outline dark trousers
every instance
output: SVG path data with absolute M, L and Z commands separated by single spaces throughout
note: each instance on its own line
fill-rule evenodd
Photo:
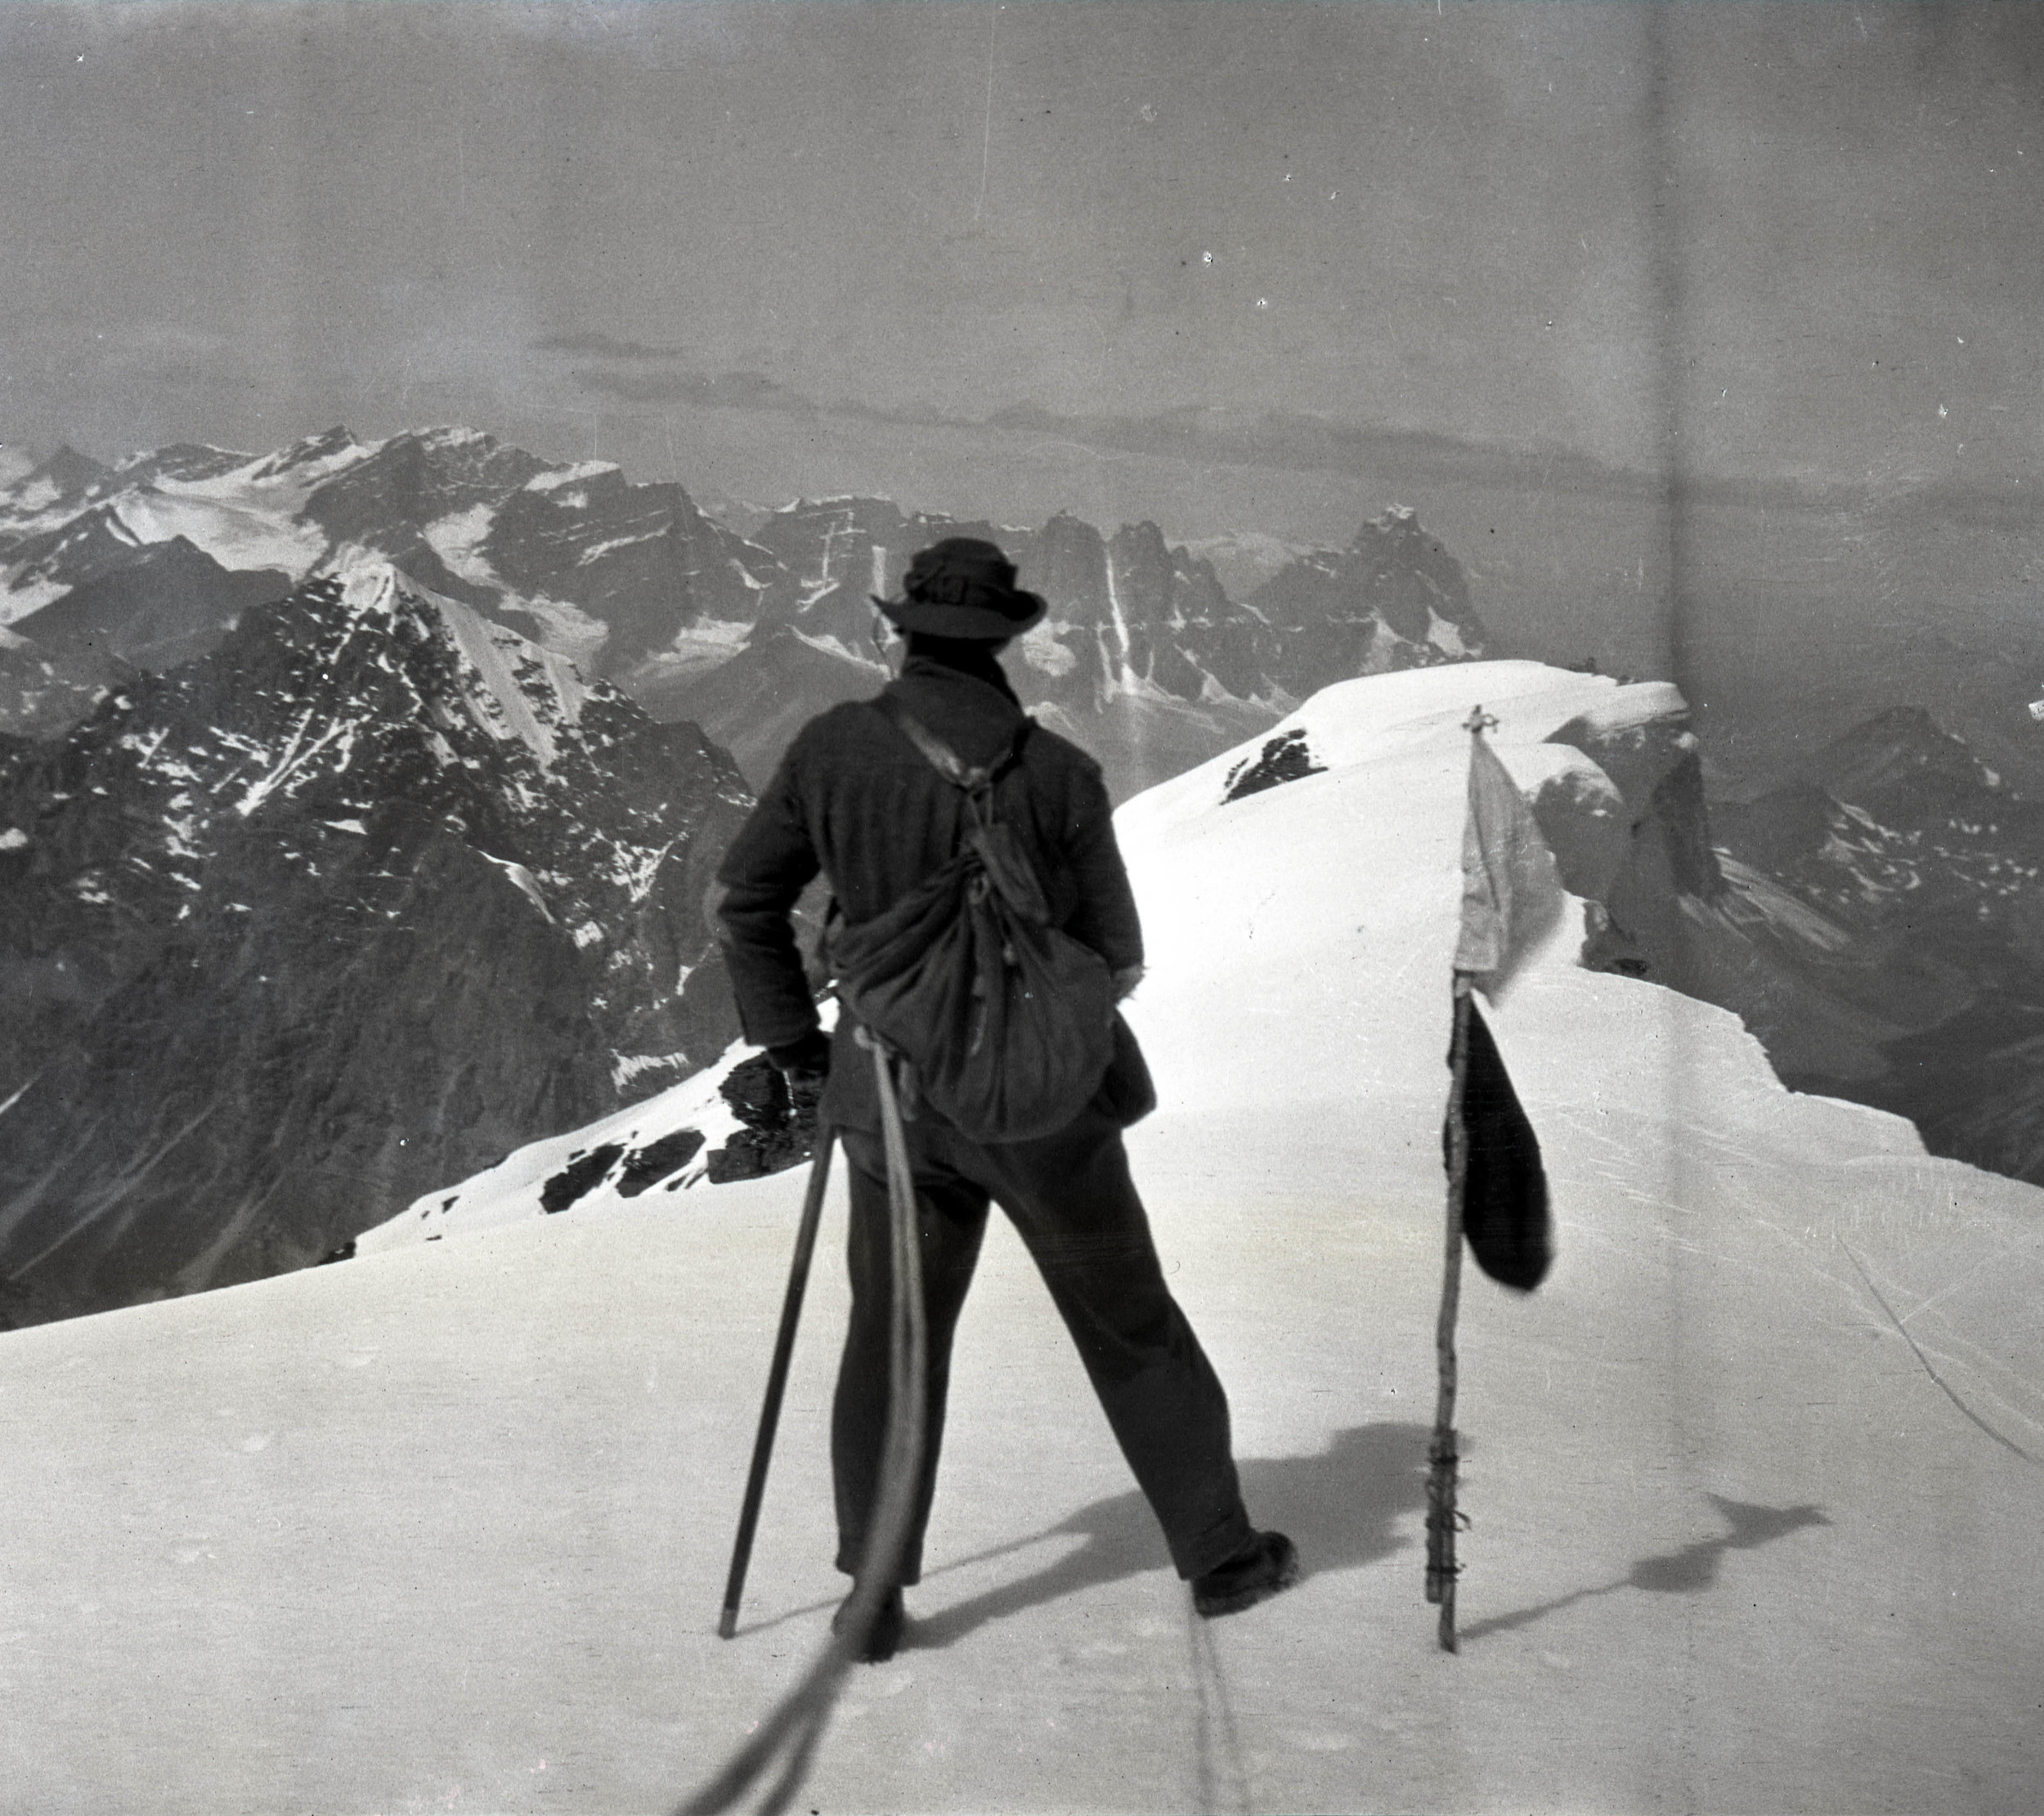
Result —
M 1116 1123 L 1091 1109 L 1064 1132 L 1038 1141 L 982 1146 L 926 1118 L 905 1125 L 917 1202 L 929 1353 L 926 1444 L 920 1495 L 899 1576 L 904 1584 L 920 1581 L 923 1537 L 935 1491 L 953 1334 L 979 1252 L 990 1200 L 1000 1203 L 1028 1248 L 1075 1343 L 1121 1448 L 1163 1528 L 1177 1572 L 1187 1579 L 1212 1569 L 1239 1550 L 1251 1535 L 1233 1464 L 1226 1395 L 1166 1285 Z M 878 1491 L 890 1396 L 889 1323 L 892 1271 L 885 1155 L 879 1136 L 848 1130 L 841 1137 L 849 1168 L 851 1316 L 834 1402 L 831 1443 L 841 1571 L 856 1572 Z

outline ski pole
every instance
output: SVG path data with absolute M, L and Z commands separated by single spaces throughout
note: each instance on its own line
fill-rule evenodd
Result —
M 820 1126 L 761 1412 L 718 1626 L 719 1638 L 733 1638 L 760 1509 L 802 1303 L 818 1227 L 836 1131 Z

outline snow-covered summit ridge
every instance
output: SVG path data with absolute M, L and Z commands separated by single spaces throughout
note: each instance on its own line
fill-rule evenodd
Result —
M 1293 1118 L 1309 1102 L 1334 1117 L 1362 1117 L 1434 1096 L 1459 902 L 1469 711 L 1479 703 L 1499 722 L 1487 735 L 1522 787 L 1536 796 L 1557 776 L 1576 784 L 1558 809 L 1594 816 L 1618 798 L 1618 788 L 1588 755 L 1548 739 L 1587 716 L 1608 724 L 1682 726 L 1687 711 L 1678 690 L 1661 684 L 1625 684 L 1523 661 L 1499 661 L 1378 675 L 1324 689 L 1274 729 L 1124 805 L 1115 822 L 1142 912 L 1150 971 L 1130 1010 L 1165 1101 L 1157 1126 L 1187 1116 Z M 1860 1107 L 1788 1094 L 1736 1016 L 1644 982 L 1584 971 L 1576 962 L 1585 923 L 1579 904 L 1521 988 L 1536 1009 L 1510 1005 L 1499 1035 L 1516 1047 L 1529 1098 L 1571 1116 L 1685 1066 L 1701 1066 L 1713 1082 L 1690 1112 L 1704 1124 L 1791 1146 L 1816 1129 L 1850 1152 L 1920 1155 L 1922 1146 L 1907 1122 Z M 366 1251 L 547 1215 L 540 1194 L 576 1157 L 615 1150 L 611 1166 L 572 1200 L 579 1216 L 621 1208 L 628 1153 L 693 1128 L 712 1145 L 727 1127 L 715 1079 L 751 1049 L 737 1049 L 713 1068 L 632 1109 L 628 1141 L 616 1119 L 521 1149 L 488 1174 L 446 1186 L 362 1240 Z M 1231 800 L 1229 779 L 1297 733 L 1314 765 L 1295 778 Z M 699 1186 L 700 1164 L 675 1182 Z
M 1281 784 L 1230 800 L 1228 781 L 1274 741 L 1259 738 L 1123 805 L 1117 828 L 1143 908 L 1150 973 L 1130 1011 L 1167 1101 L 1217 1114 L 1250 1101 L 1321 1103 L 1329 1114 L 1372 1115 L 1383 1102 L 1435 1098 L 1459 908 L 1470 710 L 1479 705 L 1499 721 L 1486 734 L 1501 761 L 1544 811 L 1595 814 L 1618 791 L 1591 758 L 1548 740 L 1588 711 L 1679 724 L 1687 715 L 1678 692 L 1509 661 L 1407 671 L 1342 684 L 1312 697 L 1272 734 L 1299 733 L 1315 767 Z M 1921 1142 L 1901 1119 L 1787 1092 L 1737 1016 L 1656 984 L 1584 970 L 1579 961 L 1587 922 L 1580 903 L 1525 975 L 1496 1023 L 1524 1096 L 1571 1117 L 1654 1088 L 1676 1092 L 1687 1068 L 1709 1081 L 1683 1113 L 1743 1140 L 1796 1141 L 1795 1129 L 1822 1126 L 1856 1152 L 1920 1155 Z M 1594 784 L 1558 803 L 1542 787 L 1558 773 Z
M 1122 806 L 1116 820 L 1124 842 L 1201 816 L 1225 796 L 1231 777 L 1275 742 L 1302 744 L 1318 771 L 1387 765 L 1410 758 L 1430 760 L 1437 769 L 1466 760 L 1466 719 L 1477 706 L 1498 722 L 1486 734 L 1508 770 L 1529 793 L 1562 772 L 1585 773 L 1596 766 L 1582 752 L 1549 742 L 1564 729 L 1579 722 L 1600 733 L 1632 730 L 1650 724 L 1686 724 L 1688 708 L 1678 688 L 1665 682 L 1620 684 L 1613 678 L 1580 674 L 1529 661 L 1493 661 L 1412 669 L 1360 678 L 1326 687 L 1262 735 L 1142 794 Z
M 1894 1120 L 1779 1089 L 1732 1018 L 1643 982 L 1580 971 L 1558 947 L 1493 1020 L 1541 1141 L 1559 1220 L 1560 1260 L 1539 1294 L 1519 1300 L 1464 1274 L 1458 1426 L 1464 1437 L 1461 1657 L 1443 1658 L 1422 1593 L 1424 1468 L 1441 1261 L 1441 1120 L 1467 735 L 1440 699 L 1437 732 L 1227 800 L 1226 768 L 1261 760 L 1261 737 L 1232 751 L 1199 806 L 1125 839 L 1152 952 L 1132 1011 L 1163 1097 L 1129 1145 L 1171 1283 L 1226 1383 L 1251 1510 L 1294 1534 L 1307 1568 L 1294 1591 L 1221 1630 L 1188 1684 L 1186 1599 L 1033 1269 L 997 1222 L 957 1351 L 936 1520 L 903 1652 L 851 1680 L 802 1807 L 1028 1810 L 1205 1808 L 1232 1773 L 1242 1805 L 1284 1809 L 2030 1809 L 2044 1762 L 2035 1715 L 2044 1573 L 2034 1540 L 2044 1420 L 2044 1194 L 1917 1152 Z M 137 1781 L 106 1738 L 146 1705 L 165 1812 L 463 1804 L 602 1810 L 670 1806 L 828 1639 L 830 1379 L 843 1316 L 841 1172 L 829 1198 L 737 1639 L 713 1635 L 730 1520 L 739 1503 L 803 1189 L 799 1173 L 710 1190 L 615 1190 L 675 1101 L 613 1113 L 410 1212 L 424 1243 L 240 1289 L 0 1337 L 13 1573 L 0 1681 L 36 1746 L 17 1768 L 22 1807 L 64 1808 Z M 1616 693 L 1575 675 L 1508 694 L 1479 675 L 1513 762 L 1551 713 Z M 1414 720 L 1364 694 L 1301 709 L 1309 738 Z M 506 1226 L 450 1239 L 495 1178 Z M 571 1168 L 592 1188 L 551 1217 L 533 1199 Z M 248 1744 L 214 1746 L 224 1707 Z
M 292 474 L 307 484 L 370 456 L 383 445 L 381 442 L 361 442 L 344 426 L 338 425 L 330 429 L 304 438 L 274 453 L 255 457 L 244 472 L 251 482 L 279 479 Z

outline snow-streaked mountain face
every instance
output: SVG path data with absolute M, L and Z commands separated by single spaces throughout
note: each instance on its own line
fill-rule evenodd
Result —
M 1750 803 L 1718 805 L 1713 814 L 1752 915 L 1783 946 L 1800 943 L 1840 997 L 1860 1014 L 1867 1051 L 1851 1067 L 1814 1052 L 1784 1064 L 1786 1076 L 1910 1115 L 1935 1151 L 2044 1184 L 2044 805 L 2025 798 L 1920 710 L 1898 709 L 1866 721 L 1808 760 L 1795 780 Z
M 0 534 L 11 538 L 35 527 L 47 527 L 82 507 L 96 488 L 110 476 L 110 469 L 65 446 L 10 484 L 0 495 Z
M 473 430 L 444 428 L 410 433 L 370 444 L 338 428 L 264 457 L 186 446 L 140 454 L 110 469 L 64 451 L 0 493 L 0 616 L 51 656 L 25 619 L 150 546 L 181 538 L 230 570 L 275 569 L 293 581 L 331 566 L 351 547 L 381 554 L 436 590 L 467 603 L 603 672 L 624 672 L 701 617 L 749 617 L 759 588 L 746 562 L 771 570 L 771 559 L 701 516 L 678 486 L 634 486 L 611 465 L 554 466 Z M 10 729 L 29 729 L 18 708 L 5 717 Z
M 138 455 L 112 469 L 61 454 L 0 494 L 0 620 L 30 640 L 11 657 L 0 728 L 47 735 L 89 690 L 115 678 L 45 641 L 29 619 L 143 550 L 178 538 L 227 569 L 306 578 L 353 546 L 383 554 L 421 582 L 610 677 L 660 717 L 693 719 L 735 752 L 756 785 L 803 718 L 872 684 L 869 595 L 893 592 L 914 552 L 944 535 L 975 535 L 1001 543 L 1052 608 L 1010 661 L 1024 701 L 1100 756 L 1118 798 L 1229 747 L 1330 679 L 1480 656 L 1486 643 L 1459 563 L 1403 509 L 1365 523 L 1348 549 L 1301 552 L 1252 535 L 1215 547 L 1248 597 L 1230 597 L 1209 559 L 1167 541 L 1154 523 L 1123 525 L 1110 536 L 1065 513 L 1033 530 L 907 512 L 882 499 L 805 500 L 760 518 L 750 539 L 703 514 L 679 485 L 635 483 L 605 462 L 557 466 L 471 430 L 434 428 L 365 444 L 338 428 L 265 457 L 184 446 Z M 217 641 L 237 609 L 213 601 L 187 613 L 189 638 Z M 770 690 L 784 709 L 762 729 L 750 705 Z M 138 666 L 164 666 L 119 625 Z M 791 633 L 818 659 L 802 659 L 784 644 Z
M 771 564 L 742 539 L 704 517 L 678 484 L 632 484 L 614 467 L 590 473 L 549 471 L 536 476 L 503 502 L 477 549 L 481 559 L 528 608 L 533 635 L 554 642 L 549 605 L 567 604 L 605 628 L 599 666 L 630 688 L 638 667 L 700 624 L 748 618 Z
M 1460 565 L 1408 508 L 1396 507 L 1361 527 L 1348 549 L 1334 557 L 1311 554 L 1280 571 L 1251 596 L 1250 603 L 1278 632 L 1284 650 L 1273 678 L 1295 697 L 1311 690 L 1320 677 L 1339 673 L 1369 674 L 1481 656 L 1486 636 L 1471 609 L 1467 581 Z
M 229 570 L 181 533 L 167 540 L 114 548 L 46 605 L 17 621 L 0 643 L 0 684 L 10 690 L 12 730 L 30 736 L 54 736 L 79 720 L 103 693 L 139 670 L 159 672 L 215 648 L 248 608 L 281 599 L 291 588 L 290 576 L 279 569 Z
M 332 1251 L 425 1182 L 693 1072 L 736 1031 L 728 988 L 700 908 L 714 864 L 749 803 L 738 776 L 693 726 L 657 724 L 611 685 L 365 556 L 244 617 L 215 653 L 163 677 L 135 676 L 57 746 L 9 745 L 0 773 L 0 933 L 11 1012 L 1 1040 L 0 1313 L 16 1323 L 275 1271 Z

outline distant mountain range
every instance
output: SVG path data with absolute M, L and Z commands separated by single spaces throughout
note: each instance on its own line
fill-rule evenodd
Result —
M 1760 1007 L 1757 1028 L 1788 1083 L 1893 1110 L 1914 1120 L 1933 1151 L 2044 1184 L 2044 803 L 2023 796 L 1921 710 L 1902 707 L 1876 716 L 1822 748 L 1783 785 L 1748 803 L 1717 803 L 1711 815 L 1741 917 L 1777 951 L 1797 955 L 1796 974 L 1827 1001 L 1827 1013 L 1786 995 Z
M 883 500 L 800 502 L 733 529 L 703 515 L 678 485 L 635 485 L 607 464 L 552 465 L 486 436 L 442 429 L 365 445 L 339 429 L 264 457 L 180 445 L 106 467 L 64 450 L 0 492 L 0 1322 L 22 1323 L 256 1276 L 320 1258 L 436 1180 L 464 1175 L 536 1134 L 586 1122 L 701 1066 L 737 1034 L 734 1011 L 699 908 L 713 866 L 780 749 L 812 711 L 881 684 L 868 594 L 893 588 L 917 548 L 961 531 L 1001 540 L 1053 609 L 1009 660 L 1038 715 L 1100 751 L 1121 793 L 1183 769 L 1277 717 L 1320 675 L 1456 661 L 1483 648 L 1459 565 L 1404 511 L 1366 523 L 1347 550 L 1226 549 L 1237 571 L 1263 574 L 1248 601 L 1231 601 L 1209 563 L 1140 524 L 1108 536 L 1068 515 L 1029 531 L 907 513 Z
M 1102 531 L 1067 513 L 1021 529 L 854 497 L 706 514 L 679 485 L 635 485 L 612 465 L 558 465 L 463 429 L 361 442 L 338 429 L 267 456 L 180 445 L 105 467 L 65 450 L 0 491 L 0 1322 L 21 1323 L 249 1277 L 317 1260 L 439 1182 L 473 1173 L 523 1142 L 627 1108 L 726 1049 L 737 1024 L 699 904 L 716 859 L 795 729 L 813 713 L 883 682 L 869 596 L 894 590 L 915 550 L 948 533 L 997 540 L 1052 609 L 1006 659 L 1025 705 L 1099 755 L 1119 798 L 1242 746 L 1230 800 L 1318 773 L 1309 745 L 1266 732 L 1328 682 L 1479 658 L 1488 647 L 1461 563 L 1405 509 L 1371 516 L 1343 549 L 1307 549 L 1250 531 L 1175 547 L 1150 522 Z M 1592 905 L 1584 958 L 1736 1010 L 1790 1082 L 1908 1114 L 1938 1151 L 2044 1181 L 2044 821 L 2037 805 L 1920 711 L 1879 715 L 1753 800 L 1706 804 L 1702 756 L 1680 695 L 1665 684 L 1620 688 L 1550 737 L 1551 772 L 1528 787 L 1571 889 Z
M 357 552 L 383 556 L 433 591 L 460 601 L 605 675 L 623 674 L 691 626 L 751 620 L 758 587 L 744 562 L 749 545 L 703 518 L 678 486 L 633 486 L 614 466 L 557 466 L 468 430 L 437 429 L 365 444 L 338 428 L 265 457 L 184 445 L 141 455 L 108 469 L 65 449 L 0 494 L 0 608 L 17 675 L 44 662 L 97 686 L 133 667 L 159 669 L 165 648 L 185 657 L 214 645 L 254 591 L 276 597 Z M 182 593 L 145 589 L 150 609 L 81 608 L 77 595 L 122 572 L 165 561 L 178 549 Z M 52 675 L 38 702 L 0 702 L 14 730 L 47 730 L 75 709 Z
M 1245 595 L 1231 598 L 1209 556 L 1168 544 L 1154 524 L 1124 525 L 1110 536 L 1066 513 L 1029 530 L 908 512 L 882 499 L 800 501 L 736 530 L 702 513 L 679 485 L 634 483 L 607 464 L 558 466 L 469 430 L 436 428 L 365 444 L 338 428 L 266 456 L 179 445 L 106 467 L 64 449 L 0 494 L 0 726 L 34 736 L 62 730 L 107 686 L 213 648 L 244 611 L 358 551 L 386 558 L 419 583 L 608 678 L 662 719 L 693 719 L 759 782 L 803 718 L 878 684 L 868 595 L 894 587 L 916 549 L 945 534 L 978 534 L 1002 543 L 1053 610 L 1010 659 L 1024 702 L 1099 754 L 1118 796 L 1148 785 L 1271 723 L 1327 679 L 1480 656 L 1487 645 L 1460 563 L 1405 509 L 1366 521 L 1345 549 L 1298 549 L 1249 534 L 1209 545 Z

